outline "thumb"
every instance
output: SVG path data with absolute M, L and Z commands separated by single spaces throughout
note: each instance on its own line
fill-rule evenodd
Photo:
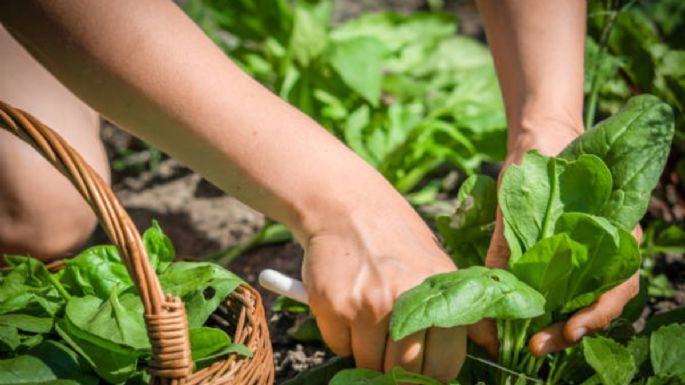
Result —
M 468 337 L 475 343 L 485 349 L 492 359 L 496 359 L 498 355 L 499 344 L 496 325 L 494 321 L 490 319 L 484 319 L 476 323 L 467 327 Z
M 496 220 L 493 234 L 486 256 L 485 265 L 490 268 L 506 268 L 510 253 L 504 234 L 504 228 L 501 210 L 498 207 L 496 214 Z

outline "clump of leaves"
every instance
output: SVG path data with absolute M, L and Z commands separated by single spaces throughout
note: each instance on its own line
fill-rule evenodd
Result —
M 111 384 L 140 383 L 149 379 L 144 370 L 146 362 L 151 358 L 151 350 L 143 318 L 143 305 L 114 245 L 93 246 L 74 258 L 65 261 L 66 268 L 54 273 L 49 272 L 41 262 L 31 257 L 5 256 L 5 261 L 12 269 L 0 272 L 0 384 L 32 383 L 39 384 L 98 384 L 101 379 Z M 217 358 L 233 352 L 249 356 L 251 352 L 243 345 L 233 343 L 224 329 L 202 326 L 223 300 L 243 282 L 239 277 L 215 264 L 199 262 L 173 262 L 175 255 L 174 247 L 157 223 L 153 221 L 153 226 L 144 233 L 143 240 L 153 266 L 158 274 L 164 291 L 181 297 L 185 303 L 189 322 L 192 357 L 197 367 L 208 365 Z
M 562 365 L 563 353 L 551 361 L 531 357 L 525 343 L 532 334 L 553 322 L 563 321 L 574 311 L 590 304 L 603 293 L 629 278 L 640 268 L 640 249 L 630 232 L 644 214 L 651 193 L 665 164 L 673 134 L 673 117 L 670 107 L 654 96 L 644 95 L 631 99 L 621 111 L 588 131 L 569 145 L 558 157 L 546 157 L 534 151 L 527 154 L 520 165 L 508 168 L 502 178 L 498 198 L 504 222 L 504 231 L 511 253 L 508 267 L 510 272 L 481 268 L 484 238 L 475 235 L 489 227 L 492 221 L 494 181 L 486 181 L 485 177 L 472 177 L 459 192 L 457 210 L 452 218 L 438 218 L 438 225 L 455 260 L 463 263 L 459 271 L 428 278 L 424 283 L 400 296 L 394 309 L 391 322 L 391 336 L 396 339 L 431 326 L 448 327 L 471 324 L 483 318 L 497 319 L 500 336 L 500 365 L 528 376 L 538 377 L 546 364 L 549 384 L 566 378 L 568 365 Z M 609 356 L 620 360 L 618 344 L 598 337 L 583 343 L 586 360 L 591 366 Z M 634 377 L 621 369 L 626 381 L 612 382 L 601 377 L 614 378 L 609 369 L 597 369 L 601 383 L 628 383 Z M 467 259 L 469 253 L 480 257 Z M 507 381 L 506 374 L 498 381 Z M 567 360 L 574 360 L 569 352 Z
M 193 0 L 186 3 L 186 10 L 230 57 L 249 73 L 291 104 L 308 114 L 341 139 L 360 156 L 379 170 L 401 193 L 410 193 L 430 173 L 445 164 L 450 164 L 470 175 L 476 171 L 483 160 L 501 160 L 505 150 L 505 115 L 493 63 L 487 48 L 476 40 L 456 35 L 456 20 L 450 15 L 439 13 L 419 13 L 407 16 L 389 12 L 366 14 L 337 25 L 331 24 L 332 1 L 239 1 Z

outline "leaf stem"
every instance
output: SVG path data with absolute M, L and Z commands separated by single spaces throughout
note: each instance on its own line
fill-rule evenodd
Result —
M 70 300 L 71 296 L 53 274 L 49 273 L 47 275 L 52 284 L 56 289 L 61 296 L 66 300 Z
M 619 10 L 615 10 L 607 11 L 608 20 L 604 26 L 601 36 L 599 48 L 592 72 L 591 73 L 591 85 L 585 118 L 585 128 L 587 129 L 591 127 L 595 119 L 600 84 L 602 83 L 598 75 L 600 67 L 607 50 L 609 40 L 619 14 L 628 8 L 635 0 L 629 2 Z

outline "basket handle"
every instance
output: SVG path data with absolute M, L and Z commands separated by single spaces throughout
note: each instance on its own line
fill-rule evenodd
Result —
M 30 114 L 0 101 L 0 126 L 32 146 L 71 182 L 95 213 L 101 226 L 119 251 L 122 260 L 138 291 L 144 306 L 146 327 L 152 348 L 152 357 L 148 369 L 153 376 L 170 379 L 182 379 L 192 373 L 192 362 L 186 314 L 184 304 L 180 298 L 169 295 L 164 295 L 157 276 L 149 261 L 147 253 L 138 230 L 109 187 L 102 179 L 63 138 Z

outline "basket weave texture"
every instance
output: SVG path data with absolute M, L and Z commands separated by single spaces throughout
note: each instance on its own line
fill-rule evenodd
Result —
M 259 293 L 248 285 L 242 285 L 227 297 L 210 319 L 212 324 L 232 334 L 234 342 L 245 344 L 253 354 L 249 359 L 233 354 L 216 361 L 210 366 L 194 372 L 189 339 L 187 318 L 184 304 L 181 299 L 163 292 L 157 276 L 150 263 L 139 232 L 109 187 L 69 144 L 61 137 L 30 114 L 0 101 L 0 126 L 33 147 L 72 183 L 97 216 L 100 225 L 118 250 L 142 300 L 146 327 L 152 348 L 152 358 L 147 367 L 152 377 L 151 384 L 188 385 L 273 385 L 274 371 L 271 347 L 264 309 Z M 47 266 L 53 270 L 62 268 L 63 264 L 58 261 Z

